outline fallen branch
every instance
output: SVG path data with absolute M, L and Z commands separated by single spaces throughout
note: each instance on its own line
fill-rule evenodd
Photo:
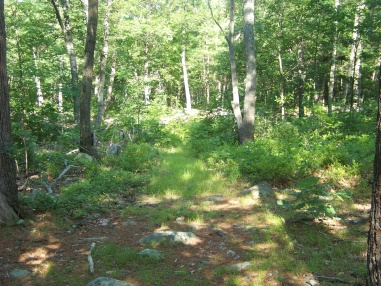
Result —
M 46 183 L 42 181 L 43 186 L 47 189 L 48 193 L 51 194 L 53 193 L 53 191 L 52 189 L 55 184 L 70 170 L 70 168 L 78 167 L 79 166 L 72 165 L 68 165 L 54 181 L 49 185 Z M 66 161 L 65 164 L 66 166 Z
M 51 194 L 53 193 L 53 191 L 51 187 L 52 186 L 50 186 L 44 182 L 42 180 L 42 183 L 47 190 L 48 193 Z
M 79 153 L 79 149 L 74 149 L 74 150 L 67 152 L 66 155 L 69 155 Z
M 326 276 L 314 275 L 314 278 L 320 281 L 326 281 L 332 283 L 336 283 L 349 284 L 351 283 L 347 281 L 339 278 L 337 277 L 330 277 Z
M 88 254 L 89 270 L 92 275 L 94 272 L 94 263 L 92 258 L 92 254 L 91 256 L 93 250 L 95 247 L 95 243 L 92 243 Z

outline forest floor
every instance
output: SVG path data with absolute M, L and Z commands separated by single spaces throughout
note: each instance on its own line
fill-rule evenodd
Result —
M 151 191 L 161 179 L 181 184 L 183 190 L 197 186 L 198 191 L 192 194 L 173 191 L 161 192 L 161 194 L 139 195 L 104 212 L 95 214 L 77 221 L 54 217 L 48 213 L 37 213 L 34 221 L 26 222 L 24 226 L 0 229 L 0 286 L 85 285 L 100 275 L 110 277 L 138 285 L 311 285 L 316 282 L 322 285 L 330 285 L 334 282 L 346 282 L 350 285 L 365 285 L 366 266 L 366 218 L 370 206 L 365 203 L 357 202 L 340 211 L 345 220 L 319 219 L 287 223 L 284 219 L 285 211 L 276 203 L 282 193 L 274 187 L 274 196 L 257 199 L 242 196 L 242 191 L 250 186 L 242 182 L 230 182 L 222 178 L 216 179 L 215 171 L 204 168 L 188 169 L 200 163 L 191 157 L 179 161 L 180 152 L 174 158 L 172 154 L 161 155 L 169 164 L 158 166 Z M 165 255 L 161 261 L 143 259 L 136 253 L 146 248 L 139 243 L 139 239 L 148 234 L 162 230 L 191 231 L 200 239 L 195 245 L 167 244 L 154 246 Z M 10 278 L 9 273 L 15 269 L 29 270 L 31 274 L 24 278 Z M 88 253 L 92 242 L 96 245 L 92 254 L 94 262 L 94 274 L 89 273 Z M 228 270 L 232 264 L 250 262 L 251 266 L 241 272 Z M 180 178 L 176 170 L 188 170 Z

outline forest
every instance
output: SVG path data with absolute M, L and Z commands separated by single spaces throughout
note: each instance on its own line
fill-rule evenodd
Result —
M 0 0 L 0 246 L 0 285 L 125 285 L 381 285 L 381 93 L 381 5 L 378 0 L 142 0 Z

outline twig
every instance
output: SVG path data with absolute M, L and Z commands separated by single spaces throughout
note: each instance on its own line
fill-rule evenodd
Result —
M 88 254 L 89 270 L 92 275 L 94 272 L 94 263 L 91 255 L 93 250 L 95 247 L 95 243 L 92 243 Z

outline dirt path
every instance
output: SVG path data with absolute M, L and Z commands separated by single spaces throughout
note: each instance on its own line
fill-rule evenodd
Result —
M 85 285 L 90 281 L 99 276 L 111 277 L 142 286 L 149 285 L 305 285 L 306 275 L 310 275 L 310 270 L 294 257 L 301 246 L 293 246 L 295 233 L 307 231 L 304 225 L 298 225 L 285 228 L 280 217 L 274 214 L 271 206 L 275 205 L 276 198 L 268 198 L 257 200 L 240 196 L 245 184 L 228 182 L 214 170 L 209 169 L 198 160 L 186 153 L 175 150 L 162 155 L 160 165 L 155 169 L 152 183 L 144 195 L 138 195 L 133 202 L 122 202 L 106 212 L 95 214 L 78 221 L 70 222 L 64 218 L 54 219 L 50 214 L 38 214 L 35 221 L 23 227 L 3 228 L 0 235 L 0 286 L 41 285 Z M 154 247 L 164 254 L 164 259 L 159 261 L 143 259 L 136 254 L 144 248 L 138 241 L 142 236 L 162 230 L 191 231 L 200 239 L 196 245 L 165 244 Z M 90 275 L 87 257 L 90 246 L 94 241 L 96 246 L 93 255 L 95 266 L 95 273 Z M 229 267 L 235 263 L 252 262 L 251 267 L 241 272 L 230 272 Z M 23 269 L 32 272 L 27 277 L 15 279 L 8 276 L 13 269 Z M 298 254 L 300 261 L 302 256 Z

